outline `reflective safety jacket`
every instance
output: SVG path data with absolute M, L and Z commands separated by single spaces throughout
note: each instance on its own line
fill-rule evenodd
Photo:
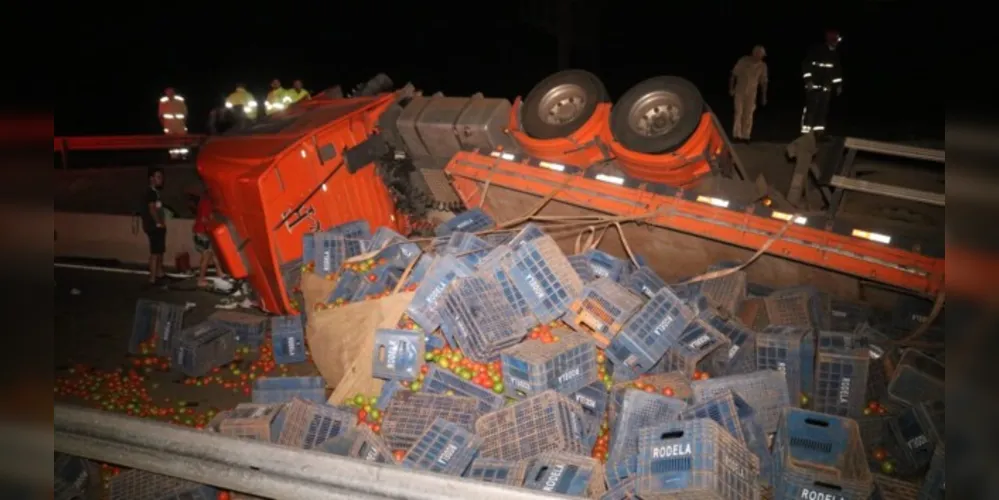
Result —
M 293 89 L 289 89 L 286 94 L 291 98 L 290 102 L 293 103 L 298 102 L 299 100 L 312 98 L 308 90 L 303 89 L 299 90 Z
M 172 98 L 167 96 L 162 96 L 159 101 L 158 112 L 161 123 L 166 133 L 177 130 L 186 130 L 187 107 L 183 97 L 175 94 Z
M 834 89 L 841 90 L 843 81 L 841 63 L 839 53 L 825 44 L 821 44 L 812 48 L 802 63 L 802 74 L 806 90 L 817 90 L 828 91 Z
M 284 111 L 293 101 L 291 96 L 288 91 L 282 87 L 270 91 L 265 102 L 265 114 L 270 115 L 273 113 Z
M 258 104 L 253 95 L 244 89 L 238 89 L 227 97 L 225 104 L 226 108 L 231 109 L 237 106 L 242 106 L 246 116 L 252 119 L 256 117 L 258 108 Z

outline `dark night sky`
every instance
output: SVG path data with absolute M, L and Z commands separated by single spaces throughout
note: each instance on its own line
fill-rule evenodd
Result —
M 401 84 L 410 81 L 428 93 L 439 90 L 451 96 L 477 92 L 510 98 L 527 93 L 535 82 L 558 69 L 555 38 L 532 26 L 522 5 L 541 4 L 546 0 L 516 0 L 504 8 L 501 3 L 426 2 L 414 6 L 387 2 L 356 2 L 370 7 L 346 6 L 338 4 L 250 3 L 237 8 L 176 6 L 176 14 L 168 4 L 139 11 L 86 12 L 87 19 L 58 72 L 56 135 L 101 135 L 157 133 L 156 102 L 165 86 L 173 86 L 188 99 L 191 131 L 201 132 L 209 109 L 220 104 L 237 81 L 243 81 L 262 99 L 268 80 L 276 76 L 287 82 L 300 77 L 313 92 L 339 83 L 346 89 L 380 71 Z M 770 106 L 757 112 L 758 134 L 780 137 L 795 135 L 802 102 L 799 64 L 808 46 L 821 41 L 824 26 L 836 26 L 843 32 L 844 96 L 833 103 L 833 126 L 842 132 L 874 138 L 943 137 L 944 102 L 933 95 L 942 83 L 943 16 L 927 4 L 901 1 L 769 2 L 718 0 L 695 2 L 642 2 L 581 0 L 573 20 L 579 45 L 573 54 L 573 65 L 600 75 L 614 98 L 642 79 L 667 73 L 691 79 L 727 124 L 732 105 L 726 94 L 727 75 L 736 59 L 758 42 L 767 47 L 771 81 Z

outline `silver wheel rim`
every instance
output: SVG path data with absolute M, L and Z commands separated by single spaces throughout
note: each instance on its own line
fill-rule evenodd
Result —
M 540 101 L 538 111 L 539 117 L 545 124 L 557 126 L 572 122 L 582 115 L 587 102 L 586 93 L 582 87 L 574 84 L 562 84 L 554 87 L 544 94 Z
M 628 125 L 635 133 L 647 137 L 656 137 L 664 135 L 675 127 L 683 115 L 682 101 L 678 95 L 672 92 L 661 90 L 648 93 L 643 96 L 631 107 L 628 117 Z

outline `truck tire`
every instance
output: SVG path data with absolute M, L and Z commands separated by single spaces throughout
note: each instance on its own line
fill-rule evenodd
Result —
M 704 107 L 704 101 L 698 89 L 686 79 L 670 76 L 658 76 L 644 81 L 631 88 L 615 103 L 611 115 L 611 131 L 615 139 L 626 148 L 635 152 L 649 154 L 658 154 L 671 151 L 682 145 L 698 127 Z
M 566 70 L 551 75 L 540 82 L 526 95 L 521 110 L 521 125 L 524 132 L 529 136 L 536 139 L 551 139 L 569 136 L 589 120 L 599 103 L 609 101 L 609 96 L 603 83 L 594 75 L 584 70 Z

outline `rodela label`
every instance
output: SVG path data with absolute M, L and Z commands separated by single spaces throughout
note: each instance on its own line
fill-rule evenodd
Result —
M 691 455 L 692 453 L 692 448 L 690 443 L 680 443 L 678 444 L 674 444 L 656 447 L 652 451 L 652 458 L 654 459 L 675 457 Z
M 807 489 L 803 489 L 799 498 L 801 499 L 814 500 L 847 500 L 843 497 L 838 495 L 811 490 Z

